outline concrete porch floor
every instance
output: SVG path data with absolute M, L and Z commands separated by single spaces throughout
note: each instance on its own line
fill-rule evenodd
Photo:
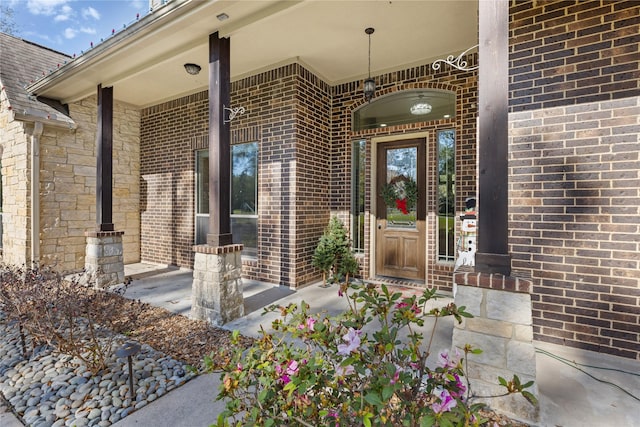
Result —
M 613 356 L 544 343 L 536 342 L 537 353 L 536 358 L 537 380 L 541 410 L 540 426 L 576 427 L 591 426 L 631 427 L 640 425 L 640 362 Z M 219 374 L 202 375 L 128 416 L 114 425 L 119 427 L 134 426 L 207 426 L 213 423 L 224 407 L 222 403 L 215 400 L 219 384 Z M 257 336 L 259 325 L 269 326 L 275 316 L 262 316 L 262 307 L 275 303 L 283 305 L 304 300 L 317 310 L 324 310 L 335 315 L 346 308 L 346 301 L 338 296 L 335 287 L 326 289 L 314 284 L 295 291 L 276 285 L 244 280 L 245 316 L 224 326 L 225 330 L 238 330 L 247 336 Z M 125 274 L 133 279 L 125 296 L 143 301 L 188 316 L 191 305 L 192 271 L 141 263 L 125 266 Z M 440 322 L 435 335 L 432 356 L 436 357 L 438 350 L 451 347 L 452 319 L 447 322 Z M 450 299 L 445 298 L 440 304 L 445 305 Z

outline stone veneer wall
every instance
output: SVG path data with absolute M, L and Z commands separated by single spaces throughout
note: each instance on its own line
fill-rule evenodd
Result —
M 86 242 L 85 231 L 96 230 L 96 124 L 97 112 L 96 97 L 92 96 L 69 106 L 70 115 L 77 125 L 76 132 L 48 130 L 46 126 L 41 141 L 41 257 L 43 262 L 56 265 L 63 270 L 75 270 L 84 268 L 85 262 Z M 113 222 L 117 231 L 124 231 L 123 239 L 124 263 L 139 262 L 139 164 L 139 111 L 129 106 L 115 101 L 113 117 Z
M 468 345 L 475 349 L 482 349 L 482 354 L 468 354 L 465 363 L 472 396 L 498 396 L 504 394 L 505 390 L 498 382 L 499 375 L 509 381 L 517 374 L 522 384 L 536 380 L 536 356 L 533 341 L 531 299 L 531 280 L 517 277 L 474 272 L 472 267 L 463 266 L 454 273 L 453 281 L 458 285 L 455 300 L 456 306 L 465 306 L 467 311 L 475 317 L 463 319 L 462 324 L 455 323 L 452 338 L 452 348 L 464 356 L 463 348 Z M 493 409 L 529 423 L 537 424 L 539 420 L 539 407 L 532 405 L 521 396 L 511 395 L 497 398 L 478 399 L 478 402 L 486 403 Z M 537 397 L 537 383 L 526 390 Z
M 205 320 L 216 326 L 220 326 L 240 317 L 244 316 L 244 308 L 242 274 L 242 262 L 241 257 L 242 245 L 233 244 L 220 247 L 201 245 L 194 246 L 195 257 L 193 271 L 191 318 Z
M 28 171 L 30 163 L 30 140 L 24 123 L 17 121 L 10 121 L 12 114 L 6 107 L 7 103 L 3 101 L 0 105 L 0 148 L 2 174 L 2 217 L 3 225 L 2 244 L 2 260 L 7 263 L 19 265 L 30 262 L 30 249 L 29 236 L 30 232 L 29 207 L 30 175 Z
M 375 137 L 428 132 L 427 145 L 427 222 L 427 256 L 428 286 L 436 286 L 442 290 L 451 290 L 453 262 L 437 261 L 437 211 L 438 207 L 437 186 L 437 131 L 454 128 L 456 132 L 456 211 L 464 211 L 464 199 L 476 196 L 476 143 L 477 87 L 477 72 L 460 72 L 448 66 L 444 66 L 438 71 L 434 71 L 430 64 L 374 77 L 377 85 L 376 98 L 399 91 L 428 88 L 446 90 L 456 93 L 457 103 L 456 117 L 452 119 L 442 119 L 354 132 L 351 123 L 352 112 L 365 103 L 362 93 L 362 80 L 335 86 L 332 105 L 331 190 L 331 209 L 351 228 L 349 217 L 351 206 L 351 144 L 356 140 L 367 139 L 365 212 L 372 213 L 371 174 L 371 139 Z M 361 263 L 361 271 L 366 277 L 369 272 L 370 256 L 370 222 L 365 221 L 365 255 Z M 470 66 L 476 65 L 477 58 L 471 55 L 468 59 Z
M 53 266 L 62 271 L 74 271 L 84 268 L 86 245 L 85 231 L 96 229 L 96 155 L 95 128 L 97 109 L 95 97 L 91 97 L 69 106 L 71 116 L 77 124 L 77 130 L 51 127 L 45 124 L 43 133 L 40 138 L 40 262 Z M 18 264 L 31 262 L 30 223 L 31 206 L 30 193 L 30 137 L 24 132 L 33 125 L 15 121 L 8 124 L 8 132 L 3 133 L 2 148 L 4 228 L 3 261 Z M 137 110 L 117 102 L 114 106 L 114 178 L 113 219 L 117 230 L 124 231 L 123 242 L 125 263 L 139 261 L 139 141 L 139 114 Z
M 640 360 L 640 257 L 640 192 L 640 54 L 640 6 L 639 2 L 579 1 L 519 2 L 511 4 L 510 105 L 510 244 L 514 268 L 530 272 L 533 282 L 534 335 L 536 339 Z

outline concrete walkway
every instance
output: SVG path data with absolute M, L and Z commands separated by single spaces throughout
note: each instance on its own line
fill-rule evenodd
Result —
M 632 360 L 544 343 L 535 343 L 538 350 L 536 359 L 541 417 L 540 425 L 547 427 L 583 427 L 587 426 L 610 427 L 636 427 L 640 425 L 640 363 Z M 215 401 L 219 384 L 218 373 L 200 376 L 120 421 L 115 427 L 142 426 L 177 426 L 194 427 L 207 426 L 215 422 L 223 407 L 222 403 Z M 230 330 L 239 329 L 243 334 L 256 336 L 260 324 L 269 326 L 274 316 L 262 316 L 262 307 L 275 302 L 282 305 L 303 300 L 310 303 L 314 308 L 336 314 L 342 311 L 346 305 L 344 299 L 337 296 L 336 288 L 324 289 L 315 284 L 295 291 L 286 288 L 257 282 L 245 281 L 245 316 L 224 326 Z M 190 305 L 191 272 L 182 270 L 167 270 L 158 274 L 141 271 L 147 269 L 154 271 L 157 267 L 141 264 L 127 266 L 127 275 L 133 274 L 135 278 L 127 293 L 127 297 L 140 299 L 186 315 Z M 434 352 L 451 346 L 451 329 L 454 323 L 450 320 L 439 325 L 435 335 Z M 450 301 L 445 299 L 443 305 Z

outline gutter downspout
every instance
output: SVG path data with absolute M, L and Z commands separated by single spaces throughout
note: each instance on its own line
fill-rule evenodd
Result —
M 31 137 L 31 224 L 31 263 L 39 262 L 40 258 L 40 199 L 40 157 L 39 153 L 40 145 L 40 138 L 43 132 L 44 127 L 42 122 L 36 120 Z

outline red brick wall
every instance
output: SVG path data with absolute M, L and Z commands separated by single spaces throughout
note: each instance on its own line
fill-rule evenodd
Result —
M 429 65 L 379 76 L 377 96 L 403 90 L 426 87 L 454 91 L 459 99 L 457 117 L 452 119 L 389 127 L 381 131 L 351 132 L 351 112 L 363 103 L 359 82 L 331 88 L 298 64 L 293 64 L 232 83 L 232 105 L 245 107 L 246 113 L 232 122 L 232 144 L 259 140 L 259 240 L 257 260 L 245 263 L 245 276 L 270 282 L 297 286 L 316 279 L 319 273 L 310 266 L 313 251 L 332 211 L 349 224 L 351 173 L 351 142 L 358 138 L 429 131 L 429 211 L 437 209 L 436 176 L 436 130 L 455 127 L 457 136 L 457 202 L 459 211 L 464 208 L 464 199 L 475 194 L 475 121 L 477 97 L 475 73 L 446 70 L 434 72 Z M 142 260 L 192 267 L 192 246 L 194 239 L 194 149 L 208 146 L 193 141 L 207 140 L 207 92 L 197 94 L 145 109 L 142 113 L 141 149 L 142 167 Z M 429 281 L 444 289 L 451 288 L 451 263 L 436 263 L 436 232 L 428 241 L 430 254 Z M 368 272 L 368 251 L 363 263 L 363 272 Z M 431 217 L 430 229 L 436 230 L 435 217 Z M 371 206 L 369 194 L 367 208 Z
M 296 205 L 295 215 L 289 219 L 295 234 L 295 247 L 291 255 L 294 260 L 294 275 L 299 283 L 303 284 L 317 279 L 319 275 L 316 269 L 311 266 L 312 256 L 319 238 L 329 221 L 330 171 L 331 133 L 330 128 L 331 88 L 305 69 L 301 68 L 297 81 L 297 100 L 296 104 L 297 120 L 296 173 L 297 178 L 295 195 Z
M 513 268 L 530 272 L 534 282 L 532 295 L 535 339 L 640 359 L 640 209 L 640 131 L 639 64 L 640 4 L 636 2 L 581 1 L 545 2 L 517 2 L 511 6 L 511 41 L 510 188 L 510 239 Z
M 317 274 L 309 265 L 313 250 L 329 217 L 329 88 L 301 66 L 293 64 L 232 83 L 232 106 L 244 106 L 246 113 L 236 118 L 231 125 L 232 143 L 259 141 L 258 259 L 244 262 L 244 277 L 285 285 L 300 285 L 316 278 Z M 192 247 L 194 240 L 194 181 L 195 149 L 208 147 L 208 92 L 202 92 L 143 110 L 141 129 L 142 244 L 141 255 L 143 260 L 191 268 L 193 261 Z
M 636 1 L 581 1 L 538 1 L 513 1 L 510 10 L 510 103 L 512 111 L 518 111 L 617 99 L 640 95 L 639 74 L 639 42 L 640 4 Z
M 317 278 L 318 274 L 310 265 L 310 260 L 317 241 L 329 218 L 328 198 L 329 180 L 329 108 L 330 104 L 329 87 L 297 63 L 236 82 L 232 84 L 232 101 L 234 105 L 245 106 L 249 112 L 232 122 L 232 129 L 242 133 L 243 129 L 255 127 L 260 129 L 259 176 L 259 232 L 258 263 L 248 266 L 254 278 L 284 285 L 299 286 Z
M 140 159 L 141 191 L 141 260 L 191 268 L 193 261 L 192 247 L 194 243 L 194 172 L 195 158 L 192 146 L 193 137 L 205 135 L 207 131 L 208 104 L 207 95 L 203 92 L 145 109 L 141 113 Z
M 447 90 L 456 93 L 457 110 L 455 119 L 446 119 L 353 132 L 351 124 L 351 113 L 364 103 L 361 81 L 335 86 L 332 113 L 332 150 L 331 154 L 332 176 L 331 210 L 336 213 L 349 225 L 351 170 L 351 145 L 354 140 L 366 139 L 368 148 L 366 163 L 367 190 L 365 209 L 369 213 L 372 207 L 370 190 L 371 162 L 371 137 L 407 134 L 428 131 L 427 211 L 428 219 L 427 254 L 427 285 L 451 291 L 453 264 L 437 261 L 437 146 L 437 130 L 454 128 L 456 132 L 456 211 L 463 211 L 465 198 L 476 196 L 476 156 L 475 151 L 477 100 L 477 72 L 462 72 L 446 66 L 435 72 L 430 64 L 375 77 L 377 88 L 375 96 L 379 97 L 390 93 L 419 88 L 429 88 Z M 369 275 L 369 223 L 365 222 L 365 257 L 362 263 L 362 274 Z M 470 66 L 476 65 L 478 59 L 474 57 L 469 57 Z

